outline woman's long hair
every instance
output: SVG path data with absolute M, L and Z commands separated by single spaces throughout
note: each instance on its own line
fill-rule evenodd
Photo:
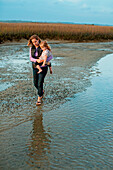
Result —
M 41 39 L 36 35 L 33 35 L 29 38 L 28 43 L 27 45 L 30 46 L 30 45 L 33 46 L 32 39 L 40 40 L 39 41 L 39 45 L 41 43 Z

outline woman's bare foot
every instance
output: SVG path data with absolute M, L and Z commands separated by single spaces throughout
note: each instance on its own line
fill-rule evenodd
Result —
M 41 101 L 37 101 L 36 104 L 37 106 L 41 105 Z
M 42 95 L 40 98 L 38 95 L 38 99 L 36 103 L 37 106 L 41 105 L 41 103 Z

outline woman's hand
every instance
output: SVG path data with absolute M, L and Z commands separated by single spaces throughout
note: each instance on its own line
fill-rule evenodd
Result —
M 37 59 L 37 62 L 40 63 L 40 59 Z
M 44 61 L 40 59 L 37 59 L 38 64 L 39 63 L 42 63 Z
M 44 62 L 42 65 L 43 66 L 45 66 Z

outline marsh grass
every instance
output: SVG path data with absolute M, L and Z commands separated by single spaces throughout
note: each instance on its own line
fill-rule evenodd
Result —
M 13 40 L 19 41 L 20 40 L 23 38 L 25 39 L 29 39 L 30 36 L 34 34 L 37 34 L 42 39 L 67 40 L 71 40 L 76 42 L 91 41 L 100 41 L 113 40 L 113 26 L 104 26 L 88 25 L 70 24 L 52 23 L 2 23 L 1 21 L 0 26 L 0 43 L 2 43 L 8 40 L 12 41 Z

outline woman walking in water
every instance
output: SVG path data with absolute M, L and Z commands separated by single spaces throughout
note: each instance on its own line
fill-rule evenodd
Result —
M 51 53 L 52 52 L 45 53 L 45 58 L 44 55 L 43 50 L 48 47 L 45 47 L 41 49 L 40 45 L 41 41 L 41 40 L 37 35 L 33 35 L 29 38 L 28 42 L 28 46 L 32 46 L 30 48 L 30 61 L 32 62 L 33 74 L 34 86 L 37 88 L 38 92 L 38 99 L 36 103 L 37 107 L 39 105 L 41 105 L 41 100 L 43 96 L 44 91 L 43 88 L 44 79 L 46 75 L 48 70 L 48 66 L 46 62 L 47 62 L 51 60 L 53 57 Z M 50 75 L 51 73 L 52 75 L 52 70 L 51 63 L 49 62 Z M 43 54 L 41 58 L 40 57 L 43 52 Z M 48 46 L 49 47 L 49 51 L 50 51 L 50 47 Z M 40 72 L 39 68 L 40 69 L 42 70 Z M 40 68 L 38 67 L 39 64 Z

